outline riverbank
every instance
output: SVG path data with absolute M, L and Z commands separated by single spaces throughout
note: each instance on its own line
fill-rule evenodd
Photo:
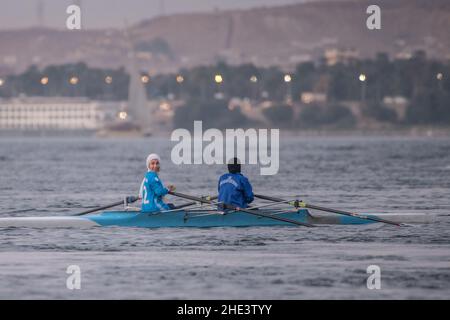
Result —
M 280 137 L 317 137 L 315 136 L 323 137 L 368 136 L 417 137 L 450 137 L 450 127 L 411 126 L 413 127 L 398 127 L 370 129 L 361 128 L 359 129 L 308 129 L 300 130 L 280 129 Z M 122 139 L 149 137 L 149 134 L 140 134 L 136 131 L 130 132 L 108 132 L 106 135 L 103 130 L 101 132 L 77 130 L 48 130 L 44 131 L 36 130 L 32 131 L 6 130 L 0 130 L 0 138 L 7 137 L 35 137 L 39 138 L 50 137 L 81 137 L 104 138 L 118 138 Z M 150 136 L 154 137 L 162 138 L 166 137 L 170 139 L 172 131 L 166 131 L 162 132 L 155 132 Z

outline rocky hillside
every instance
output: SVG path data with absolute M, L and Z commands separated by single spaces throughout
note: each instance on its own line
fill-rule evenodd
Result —
M 95 30 L 67 31 L 47 29 L 31 29 L 0 32 L 0 74 L 8 72 L 20 72 L 31 64 L 44 65 L 83 61 L 93 66 L 116 68 L 127 64 L 127 58 L 130 48 L 134 48 L 141 67 L 152 73 L 174 71 L 180 68 L 212 63 L 222 59 L 234 64 L 250 62 L 260 65 L 281 65 L 289 68 L 302 61 L 320 59 L 328 49 L 350 50 L 359 57 L 368 57 L 380 52 L 388 52 L 393 56 L 406 57 L 414 51 L 420 49 L 426 50 L 429 56 L 444 59 L 450 58 L 450 0 L 381 0 L 376 2 L 382 9 L 382 30 L 368 30 L 365 25 L 367 16 L 366 9 L 374 1 L 358 0 L 312 2 L 288 6 L 208 13 L 174 15 L 157 18 L 131 26 L 127 32 L 120 30 Z

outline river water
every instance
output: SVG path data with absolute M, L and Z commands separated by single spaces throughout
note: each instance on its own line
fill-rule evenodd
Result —
M 274 176 L 260 176 L 258 166 L 246 166 L 243 170 L 259 193 L 286 197 L 297 195 L 311 203 L 364 213 L 421 213 L 431 217 L 434 222 L 402 228 L 378 224 L 363 226 L 333 226 L 309 229 L 293 227 L 184 229 L 95 228 L 89 229 L 52 229 L 0 228 L 0 298 L 5 299 L 251 299 L 450 299 L 450 158 L 450 138 L 360 137 L 288 137 L 281 140 L 279 173 Z M 0 139 L 0 216 L 33 216 L 66 215 L 91 207 L 118 201 L 125 195 L 136 195 L 145 170 L 145 159 L 148 153 L 157 152 L 163 157 L 161 179 L 177 186 L 177 191 L 197 195 L 215 194 L 218 176 L 227 169 L 221 165 L 173 165 L 169 160 L 173 143 L 164 138 L 128 139 L 5 137 Z M 66 288 L 67 268 L 71 265 L 79 266 L 81 273 L 81 288 L 73 290 Z M 367 268 L 371 265 L 379 266 L 381 276 L 381 289 L 367 289 Z

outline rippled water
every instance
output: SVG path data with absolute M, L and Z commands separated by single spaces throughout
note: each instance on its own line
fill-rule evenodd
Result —
M 353 226 L 333 226 L 310 229 L 281 227 L 271 228 L 156 229 L 118 228 L 66 229 L 38 229 L 16 228 L 0 229 L 0 298 L 47 298 L 70 299 L 74 298 L 227 299 L 276 299 L 339 298 L 362 299 L 450 298 L 450 216 L 438 216 L 433 223 L 401 228 L 384 225 Z M 433 216 L 450 214 L 450 138 L 318 137 L 290 138 L 282 139 L 279 174 L 275 176 L 260 176 L 258 166 L 246 166 L 244 170 L 259 193 L 287 196 L 298 195 L 312 203 L 360 212 L 421 213 Z M 165 182 L 177 184 L 177 191 L 199 195 L 214 194 L 217 178 L 224 170 L 224 166 L 176 166 L 167 161 L 173 144 L 163 138 L 129 139 L 65 138 L 0 138 L 0 213 L 4 216 L 24 216 L 64 215 L 81 211 L 85 208 L 114 202 L 126 195 L 136 194 L 145 169 L 145 157 L 150 152 L 159 152 L 164 159 L 161 176 Z M 67 290 L 66 285 L 66 267 L 74 264 L 81 268 L 81 290 Z M 368 265 L 378 265 L 381 270 L 381 290 L 369 290 L 366 285 Z M 34 209 L 26 212 L 7 212 L 23 209 Z

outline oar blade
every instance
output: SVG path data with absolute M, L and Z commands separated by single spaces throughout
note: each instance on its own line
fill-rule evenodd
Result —
M 304 203 L 304 207 L 312 209 L 327 212 L 339 214 L 353 217 L 366 220 L 369 220 L 377 222 L 384 223 L 397 226 L 402 226 L 402 223 L 400 223 L 388 220 L 382 218 L 363 215 L 358 214 L 346 211 L 330 208 Z
M 308 204 L 302 201 L 294 202 L 296 207 L 303 207 L 307 208 L 326 212 L 339 214 L 353 217 L 361 219 L 374 221 L 388 224 L 398 226 L 406 226 L 406 224 L 388 220 L 378 217 L 367 216 L 341 210 L 323 207 L 315 205 Z M 255 194 L 255 197 L 266 200 L 271 201 L 284 201 L 281 199 L 265 195 Z

